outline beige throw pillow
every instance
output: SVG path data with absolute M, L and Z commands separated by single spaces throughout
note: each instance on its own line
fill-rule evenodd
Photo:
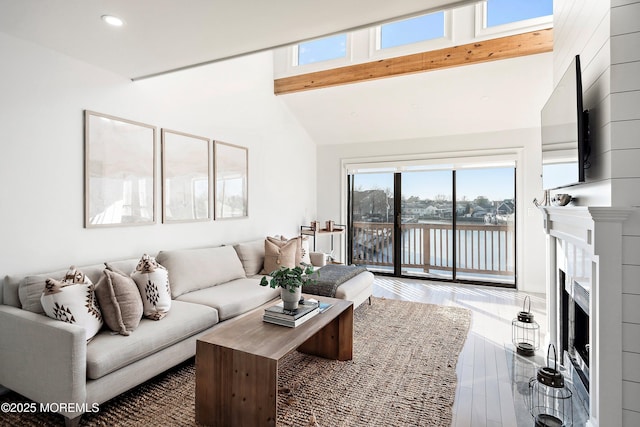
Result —
M 265 252 L 265 247 L 264 240 L 260 239 L 255 241 L 245 242 L 234 245 L 234 248 L 241 262 L 247 277 L 250 277 L 259 274 L 263 268 Z
M 136 284 L 132 278 L 107 264 L 107 268 L 103 271 L 103 275 L 96 285 L 95 294 L 102 311 L 103 319 L 106 324 L 111 330 L 127 336 L 137 328 L 143 315 L 143 305 L 140 293 Z
M 310 256 L 309 243 L 308 237 L 300 236 L 290 239 L 289 239 L 284 236 L 280 236 L 280 240 L 283 242 L 296 241 L 296 265 L 303 266 L 303 264 L 311 264 Z
M 263 274 L 268 274 L 283 267 L 293 268 L 298 264 L 296 256 L 297 252 L 297 242 L 295 238 L 288 241 L 283 241 L 276 238 L 268 237 L 265 240 L 265 253 Z

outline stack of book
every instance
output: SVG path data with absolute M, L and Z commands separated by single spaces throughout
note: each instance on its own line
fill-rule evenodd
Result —
M 320 303 L 315 300 L 306 300 L 300 302 L 298 308 L 294 310 L 284 310 L 282 302 L 270 307 L 266 308 L 262 319 L 266 322 L 289 327 L 296 327 L 329 308 L 331 304 Z

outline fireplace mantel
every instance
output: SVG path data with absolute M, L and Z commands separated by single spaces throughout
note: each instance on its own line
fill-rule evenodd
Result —
M 593 427 L 622 425 L 622 224 L 634 209 L 622 207 L 564 207 L 540 206 L 544 219 L 544 229 L 547 234 L 547 288 L 548 340 L 559 348 L 559 313 L 560 289 L 557 271 L 561 262 L 568 271 L 569 280 L 589 280 L 590 294 L 589 341 L 591 345 L 589 379 L 590 386 L 589 401 L 589 425 Z M 586 266 L 586 274 L 578 279 L 571 276 L 573 271 L 584 271 Z

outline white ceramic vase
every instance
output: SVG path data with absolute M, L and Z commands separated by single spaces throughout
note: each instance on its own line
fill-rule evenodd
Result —
M 290 292 L 290 290 L 285 288 L 281 288 L 281 297 L 283 304 L 284 309 L 289 310 L 294 310 L 298 308 L 299 301 L 301 297 L 301 293 L 302 289 L 301 287 L 295 287 L 294 292 Z

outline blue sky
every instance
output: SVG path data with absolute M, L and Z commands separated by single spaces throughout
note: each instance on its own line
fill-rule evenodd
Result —
M 553 0 L 489 0 L 487 4 L 487 26 L 489 27 L 517 21 L 545 16 L 553 14 Z

